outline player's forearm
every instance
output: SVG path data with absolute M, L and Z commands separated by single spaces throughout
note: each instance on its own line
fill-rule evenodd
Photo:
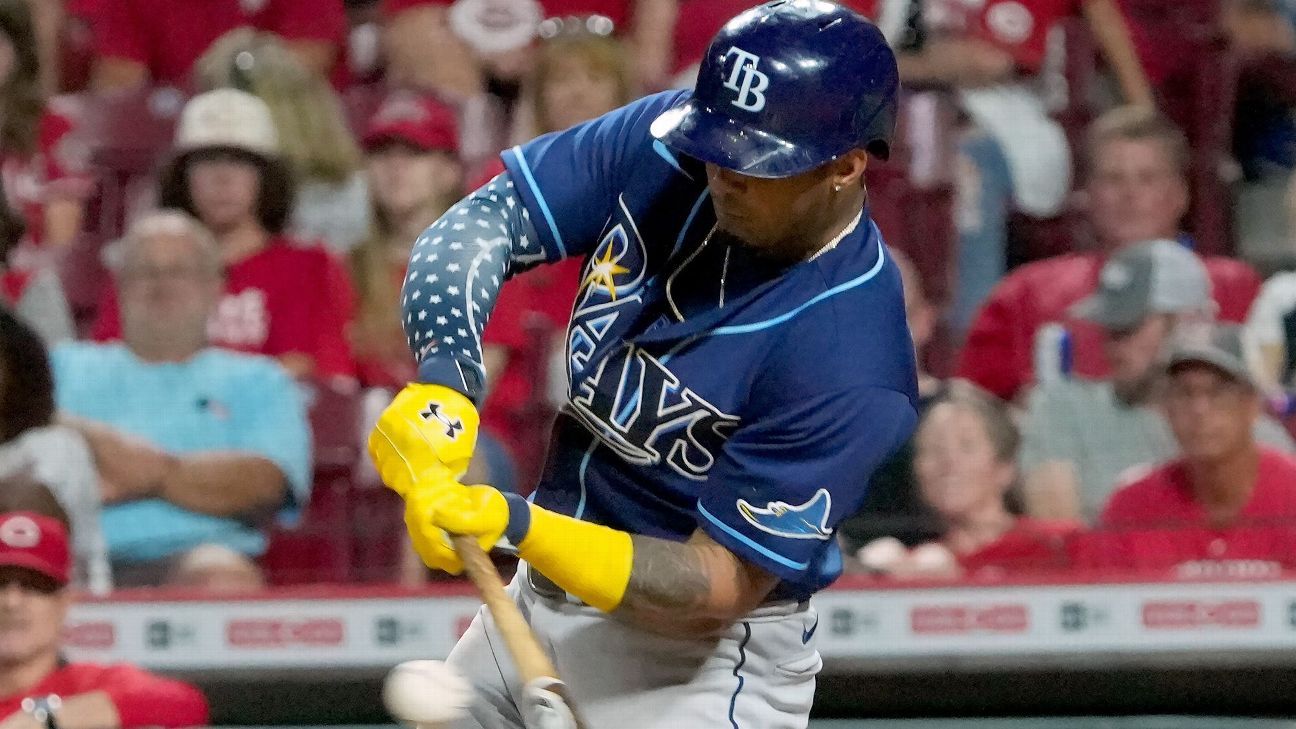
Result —
M 669 629 L 677 632 L 702 633 L 725 627 L 757 607 L 773 586 L 773 581 L 744 563 L 730 551 L 699 533 L 687 542 L 681 543 L 638 535 L 632 537 L 634 548 L 633 565 L 624 597 L 614 614 L 644 627 Z
M 506 172 L 453 206 L 418 238 L 413 248 L 402 293 L 403 322 L 408 344 L 419 363 L 419 381 L 448 386 L 479 402 L 483 396 L 485 375 L 483 364 L 482 333 L 506 277 L 543 259 L 527 260 L 526 248 L 537 254 L 540 246 L 529 234 L 521 202 L 516 198 Z
M 688 542 L 677 542 L 629 533 L 578 520 L 533 506 L 522 508 L 515 499 L 509 529 L 526 534 L 518 544 L 519 555 L 560 587 L 598 608 L 645 627 L 673 626 L 685 631 L 720 628 L 756 607 L 777 583 L 776 577 L 749 565 L 699 531 Z

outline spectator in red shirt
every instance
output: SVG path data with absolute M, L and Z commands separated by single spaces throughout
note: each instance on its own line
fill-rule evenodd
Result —
M 198 218 L 217 237 L 226 269 L 225 291 L 209 328 L 212 345 L 276 357 L 295 377 L 349 378 L 354 376 L 354 365 L 346 335 L 355 302 L 345 267 L 321 246 L 304 243 L 284 234 L 294 194 L 292 179 L 280 154 L 277 134 L 266 105 L 253 95 L 233 89 L 221 89 L 197 96 L 185 106 L 176 135 L 176 155 L 161 174 L 159 201 L 163 207 L 178 208 Z M 102 307 L 103 317 L 94 330 L 97 340 L 118 339 L 121 329 L 118 308 L 113 300 Z
M 1182 455 L 1115 493 L 1102 513 L 1100 534 L 1095 535 L 1090 556 L 1100 566 L 1145 569 L 1173 569 L 1181 576 L 1228 575 L 1230 562 L 1266 563 L 1272 573 L 1296 567 L 1296 459 L 1258 445 L 1252 431 L 1262 408 L 1257 382 L 1251 369 L 1242 331 L 1237 325 L 1222 325 L 1180 342 L 1169 359 L 1165 410 Z
M 132 729 L 138 727 L 193 727 L 206 725 L 209 716 L 205 699 L 195 687 L 163 678 L 125 664 L 106 666 L 84 663 L 70 663 L 61 657 L 62 629 L 73 598 L 67 585 L 71 563 L 66 515 L 50 516 L 33 512 L 21 511 L 0 514 L 0 729 L 35 729 L 53 725 L 66 729 Z M 11 484 L 3 483 L 0 488 L 11 489 Z
M 926 409 L 915 435 L 914 469 L 920 497 L 937 516 L 942 532 L 939 538 L 908 550 L 897 540 L 887 537 L 871 542 L 856 553 L 864 568 L 899 578 L 991 577 L 1004 574 L 1064 568 L 1070 564 L 1067 542 L 1078 526 L 1069 522 L 1047 522 L 1017 515 L 1014 490 L 1017 482 L 1016 455 L 1021 437 L 1002 402 L 966 382 L 955 382 Z
M 41 75 L 32 18 L 27 0 L 0 0 L 0 180 L 10 207 L 23 218 L 27 227 L 27 234 L 18 262 L 19 267 L 32 268 L 43 262 L 38 250 L 47 246 L 56 248 L 70 243 L 79 231 L 84 203 L 92 188 L 88 173 L 88 147 L 73 134 L 77 108 L 74 103 L 66 98 L 47 101 L 41 85 Z
M 1035 378 L 1034 359 L 1036 337 L 1042 325 L 1063 321 L 1070 335 L 1073 374 L 1089 378 L 1107 378 L 1112 370 L 1103 350 L 1101 330 L 1095 325 L 1069 317 L 1067 309 L 1097 289 L 1100 270 L 1110 254 L 1141 241 L 1179 237 L 1179 224 L 1190 202 L 1186 179 L 1187 145 L 1182 133 L 1167 120 L 1144 108 L 1128 107 L 1110 111 L 1091 126 L 1086 150 L 1088 217 L 1099 247 L 1095 250 L 1071 253 L 1026 264 L 1011 272 L 997 285 L 979 311 L 969 331 L 958 362 L 957 373 L 1009 401 L 1020 397 Z M 1242 261 L 1221 257 L 1203 257 L 1221 320 L 1243 322 L 1262 281 L 1253 269 Z
M 103 3 L 97 12 L 95 33 L 97 58 L 91 85 L 101 91 L 136 87 L 145 84 L 188 87 L 190 70 L 197 59 L 218 38 L 237 27 L 250 26 L 283 36 L 292 50 L 308 68 L 326 78 L 334 68 L 344 43 L 347 26 L 343 0 L 263 0 L 254 3 L 243 0 L 113 0 Z
M 363 385 L 397 390 L 416 378 L 415 365 L 401 328 L 399 298 L 411 248 L 420 234 L 463 195 L 463 168 L 457 157 L 458 135 L 454 111 L 435 100 L 408 92 L 393 93 L 369 121 L 363 137 L 371 197 L 373 228 L 369 236 L 349 254 L 350 270 L 359 295 L 358 317 L 351 334 Z

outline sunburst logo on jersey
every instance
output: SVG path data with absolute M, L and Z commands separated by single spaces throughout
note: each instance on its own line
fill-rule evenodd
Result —
M 629 272 L 629 269 L 618 264 L 614 258 L 613 246 L 609 245 L 604 248 L 604 253 L 601 259 L 595 259 L 590 271 L 585 278 L 582 284 L 583 288 L 590 285 L 598 286 L 607 290 L 613 300 L 617 300 L 617 293 L 615 281 L 615 276 Z

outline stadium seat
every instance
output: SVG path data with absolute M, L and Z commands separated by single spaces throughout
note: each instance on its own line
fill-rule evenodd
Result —
M 360 463 L 354 470 L 347 495 L 348 521 L 347 528 L 351 539 L 350 555 L 353 582 L 394 582 L 399 580 L 405 530 L 401 498 L 384 487 L 367 458 L 362 454 Z M 357 423 L 362 437 L 394 394 L 382 388 L 373 388 L 361 394 Z
M 310 501 L 299 522 L 291 526 L 279 524 L 271 528 L 269 548 L 261 560 L 269 582 L 276 585 L 350 581 L 352 574 L 352 539 L 351 496 L 353 471 L 359 457 L 359 398 L 355 390 L 324 383 L 314 383 L 309 386 L 312 397 L 310 416 L 313 439 L 313 485 Z
M 1183 128 L 1190 142 L 1190 181 L 1193 203 L 1186 223 L 1202 254 L 1228 255 L 1234 251 L 1229 230 L 1230 175 L 1227 164 L 1230 155 L 1232 123 L 1238 71 L 1237 60 L 1230 51 L 1221 19 L 1222 7 L 1220 0 L 1182 0 L 1178 2 L 1159 0 L 1128 0 L 1123 6 L 1132 22 L 1164 58 L 1177 59 L 1164 81 L 1157 86 L 1158 102 L 1165 113 Z
M 869 211 L 888 245 L 904 251 L 912 259 L 922 278 L 927 295 L 938 306 L 947 302 L 951 293 L 952 273 L 956 236 L 953 223 L 953 183 L 952 163 L 956 140 L 956 110 L 952 99 L 939 92 L 920 92 L 902 96 L 895 144 L 888 161 L 871 160 L 866 172 Z
M 919 92 L 902 97 L 896 143 L 888 161 L 871 160 L 866 172 L 869 212 L 889 246 L 904 251 L 914 263 L 922 280 L 927 298 L 941 310 L 951 297 L 956 239 L 953 216 L 954 196 L 951 167 L 956 136 L 956 111 L 951 99 L 938 92 Z M 943 328 L 938 328 L 927 350 L 926 370 L 939 375 L 947 374 L 953 366 L 955 348 Z
M 88 202 L 82 229 L 83 234 L 65 256 L 61 266 L 61 276 L 78 325 L 84 328 L 94 319 L 95 310 L 103 297 L 103 286 L 107 278 L 100 260 L 100 251 L 104 245 L 120 237 L 134 212 L 146 208 L 155 198 L 156 172 L 170 150 L 175 126 L 185 98 L 178 91 L 166 88 L 101 95 L 84 94 L 77 97 L 85 106 L 79 133 L 89 146 L 91 170 L 97 187 L 97 195 Z

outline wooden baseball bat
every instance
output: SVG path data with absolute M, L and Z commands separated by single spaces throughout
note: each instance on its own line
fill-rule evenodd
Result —
M 574 708 L 568 700 L 555 668 L 517 606 L 505 592 L 502 579 L 490 558 L 471 536 L 451 535 L 451 542 L 464 565 L 464 570 L 477 589 L 485 606 L 489 610 L 526 688 L 539 687 L 562 703 L 561 707 L 539 706 L 539 712 L 552 719 L 540 719 L 543 729 L 570 727 L 574 729 L 588 729 L 587 725 L 578 719 Z M 543 704 L 542 697 L 528 696 L 528 700 L 535 700 Z M 564 711 L 571 718 L 565 720 Z

